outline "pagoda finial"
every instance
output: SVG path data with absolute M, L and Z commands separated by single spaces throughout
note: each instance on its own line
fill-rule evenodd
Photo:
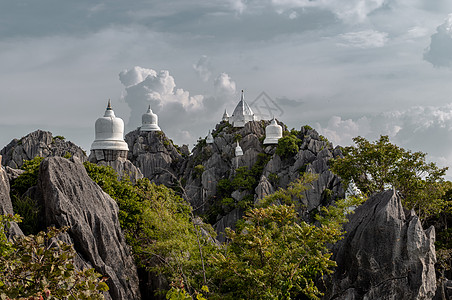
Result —
M 242 88 L 241 93 L 241 99 L 243 102 L 244 98 L 244 91 Z
M 152 112 L 151 107 L 151 105 L 149 104 L 147 112 L 148 113 Z
M 111 100 L 109 99 L 108 101 L 107 110 L 112 110 L 111 104 Z

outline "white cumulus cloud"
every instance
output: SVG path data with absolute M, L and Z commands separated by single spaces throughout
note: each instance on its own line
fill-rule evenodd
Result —
M 429 62 L 438 67 L 448 67 L 452 66 L 452 14 L 449 14 L 444 23 L 437 27 L 437 32 L 431 36 L 431 41 L 430 45 L 426 50 L 424 54 L 424 59 Z
M 348 145 L 352 144 L 352 138 L 359 136 L 367 136 L 370 132 L 370 126 L 369 121 L 367 117 L 362 117 L 355 121 L 351 119 L 342 120 L 342 118 L 338 116 L 332 116 L 328 122 L 327 126 L 322 128 L 317 122 L 316 126 L 319 132 L 319 133 L 327 137 L 333 144 L 340 145 Z
M 136 66 L 131 69 L 122 71 L 119 75 L 121 83 L 127 87 L 138 84 L 139 83 L 143 81 L 150 75 L 154 77 L 158 76 L 157 75 L 156 71 L 152 70 L 153 69 L 148 69 L 137 66 Z
M 316 125 L 316 129 L 336 145 L 346 146 L 353 144 L 352 138 L 358 136 L 362 136 L 372 141 L 377 139 L 381 135 L 388 135 L 392 142 L 406 149 L 414 151 L 421 151 L 429 154 L 428 159 L 436 162 L 441 166 L 448 166 L 451 170 L 447 176 L 452 177 L 452 163 L 448 158 L 452 157 L 452 103 L 442 106 L 416 106 L 410 107 L 404 110 L 395 110 L 366 116 L 356 119 L 343 119 L 338 116 L 331 117 L 326 126 Z
M 129 121 L 128 127 L 133 128 L 140 125 L 141 121 L 141 115 L 150 103 L 154 111 L 158 112 L 165 109 L 168 106 L 173 109 L 178 106 L 178 111 L 193 111 L 201 108 L 204 97 L 201 95 L 190 96 L 189 92 L 176 87 L 174 77 L 169 74 L 169 71 L 163 70 L 156 72 L 155 70 L 135 67 L 129 70 L 122 71 L 119 76 L 120 80 L 125 87 L 126 93 L 124 97 L 125 101 L 131 109 L 131 115 Z
M 214 81 L 214 87 L 216 92 L 221 96 L 230 96 L 235 94 L 236 90 L 236 84 L 229 75 L 225 73 L 222 73 L 216 77 Z

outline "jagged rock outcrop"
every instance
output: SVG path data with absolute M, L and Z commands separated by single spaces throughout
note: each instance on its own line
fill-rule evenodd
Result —
M 264 175 L 262 175 L 258 185 L 257 186 L 255 190 L 256 195 L 255 204 L 259 203 L 259 200 L 261 200 L 265 197 L 275 192 L 275 189 Z
M 64 156 L 68 153 L 73 156 L 76 157 L 83 162 L 87 160 L 86 154 L 82 149 L 71 142 L 66 140 L 60 136 L 53 136 L 51 132 L 39 130 L 33 132 L 20 139 L 14 139 L 5 147 L 0 152 L 3 157 L 2 165 L 12 167 L 10 168 L 19 169 L 22 165 L 24 160 L 30 160 L 37 156 L 45 157 L 58 156 Z
M 323 299 L 394 299 L 403 300 L 432 299 L 436 289 L 436 280 L 434 266 L 436 260 L 434 247 L 435 233 L 433 226 L 424 231 L 419 220 L 413 211 L 405 212 L 401 205 L 401 201 L 394 191 L 390 190 L 373 196 L 362 205 L 356 209 L 355 214 L 350 215 L 349 221 L 345 226 L 346 234 L 344 239 L 334 246 L 333 253 L 333 258 L 338 265 L 331 279 L 325 280 L 328 285 L 326 294 Z
M 116 172 L 119 180 L 125 177 L 129 179 L 132 183 L 136 183 L 138 179 L 144 178 L 140 169 L 135 166 L 132 162 L 127 159 L 122 158 L 118 158 L 112 161 L 104 161 L 106 160 L 97 161 L 95 160 L 91 161 L 91 154 L 90 156 L 90 161 L 99 165 L 104 166 L 109 166 L 113 168 Z
M 110 288 L 109 293 L 112 299 L 140 299 L 137 270 L 121 229 L 118 219 L 118 207 L 115 201 L 109 196 L 96 184 L 89 177 L 81 162 L 76 158 L 70 160 L 58 157 L 46 158 L 41 164 L 37 189 L 37 195 L 40 195 L 45 215 L 46 226 L 55 225 L 56 227 L 69 226 L 67 241 L 71 242 L 79 256 L 100 273 L 109 278 L 107 283 Z
M 142 132 L 138 129 L 126 134 L 125 139 L 129 148 L 128 159 L 137 167 L 141 170 L 143 176 L 158 184 L 164 184 L 169 185 L 174 180 L 173 175 L 177 177 L 180 165 L 183 159 L 183 153 L 186 152 L 186 146 L 179 150 L 169 138 L 168 139 L 162 131 L 154 131 Z
M 243 128 L 234 128 L 227 122 L 222 121 L 212 132 L 214 140 L 212 144 L 207 144 L 204 140 L 200 140 L 193 150 L 193 154 L 184 161 L 179 175 L 184 178 L 186 194 L 198 213 L 207 214 L 211 223 L 218 222 L 215 227 L 220 234 L 226 224 L 234 224 L 239 216 L 234 209 L 244 205 L 246 201 L 255 202 L 280 187 L 284 188 L 306 171 L 318 174 L 318 178 L 313 184 L 313 189 L 306 192 L 303 203 L 306 208 L 302 213 L 306 214 L 321 205 L 326 205 L 332 202 L 335 198 L 344 194 L 339 178 L 330 171 L 328 164 L 331 159 L 342 155 L 340 149 L 333 149 L 332 144 L 322 137 L 314 130 L 308 127 L 302 127 L 300 131 L 294 132 L 299 142 L 299 152 L 281 158 L 276 152 L 277 145 L 264 146 L 265 128 L 271 121 L 253 121 L 246 123 Z M 224 195 L 224 185 L 219 187 L 221 180 L 233 181 L 236 175 L 236 169 L 244 167 L 251 172 L 255 180 L 251 188 L 238 186 L 236 190 L 229 191 L 229 195 Z M 235 157 L 235 143 L 238 140 L 243 151 L 243 156 Z M 228 204 L 222 203 L 226 197 Z M 230 198 L 234 201 L 232 206 Z M 286 126 L 279 122 L 284 128 Z
M 9 214 L 13 214 L 13 208 L 10 196 L 10 187 L 8 177 L 6 172 L 4 168 L 0 165 L 0 214 L 4 215 Z M 9 237 L 13 235 L 21 235 L 23 234 L 19 227 L 17 223 L 12 222 L 7 235 Z M 1 162 L 2 157 L 1 155 L 0 160 Z
M 13 209 L 9 193 L 10 193 L 10 187 L 9 182 L 6 171 L 5 170 L 1 165 L 0 168 L 0 214 L 13 214 Z M 1 157 L 0 155 L 0 159 L 1 161 Z
M 25 172 L 24 170 L 20 169 L 14 169 L 8 166 L 6 166 L 5 169 L 8 179 L 10 182 L 18 178 L 19 176 Z

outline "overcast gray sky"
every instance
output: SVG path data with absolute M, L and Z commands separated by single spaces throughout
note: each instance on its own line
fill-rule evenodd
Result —
M 244 0 L 176 1 L 166 0 L 136 1 L 1 0 L 0 8 L 0 147 L 37 129 L 50 130 L 56 135 L 63 135 L 89 152 L 94 136 L 94 121 L 103 114 L 109 97 L 117 115 L 127 123 L 127 131 L 140 125 L 140 118 L 149 103 L 159 116 L 159 124 L 163 131 L 178 144 L 187 143 L 191 146 L 220 120 L 225 108 L 230 114 L 239 98 L 239 90 L 245 89 L 245 98 L 264 114 L 269 112 L 261 107 L 266 103 L 273 108 L 277 118 L 296 129 L 308 123 L 335 144 L 350 145 L 352 137 L 359 135 L 375 140 L 380 134 L 389 134 L 392 142 L 409 149 L 429 153 L 429 158 L 443 166 L 452 166 L 452 14 L 452 0 L 284 0 L 248 1 Z

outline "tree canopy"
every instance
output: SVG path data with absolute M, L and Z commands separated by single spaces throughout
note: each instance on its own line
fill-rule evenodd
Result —
M 342 149 L 344 157 L 335 160 L 332 166 L 332 171 L 341 177 L 347 183 L 354 182 L 361 191 L 369 195 L 390 188 L 395 188 L 402 197 L 405 208 L 415 210 L 419 217 L 423 220 L 432 215 L 441 212 L 445 204 L 442 198 L 444 194 L 444 176 L 447 168 L 439 168 L 435 163 L 426 161 L 426 153 L 407 150 L 390 143 L 388 136 L 380 136 L 379 140 L 371 142 L 360 136 L 353 139 L 356 146 L 349 146 Z
M 76 270 L 74 263 L 75 251 L 72 246 L 56 239 L 60 233 L 64 232 L 67 228 L 56 229 L 48 228 L 47 232 L 40 232 L 36 235 L 22 236 L 16 236 L 11 242 L 6 239 L 5 229 L 9 227 L 11 221 L 20 221 L 19 216 L 0 215 L 0 299 L 105 299 L 102 292 L 109 291 L 104 279 L 93 269 Z
M 307 175 L 290 185 L 288 189 L 280 189 L 262 202 L 262 206 L 249 210 L 236 230 L 226 230 L 229 241 L 221 251 L 211 257 L 210 262 L 214 270 L 213 279 L 217 288 L 216 293 L 218 299 L 295 299 L 303 295 L 313 299 L 318 299 L 322 294 L 316 286 L 315 281 L 318 277 L 332 272 L 331 268 L 337 265 L 331 259 L 331 253 L 327 245 L 337 242 L 343 236 L 342 225 L 351 206 L 357 204 L 360 200 L 356 198 L 343 199 L 330 208 L 322 208 L 320 213 L 317 217 L 318 225 L 309 224 L 301 219 L 292 201 L 293 197 L 301 198 L 302 191 L 306 190 L 315 177 Z

